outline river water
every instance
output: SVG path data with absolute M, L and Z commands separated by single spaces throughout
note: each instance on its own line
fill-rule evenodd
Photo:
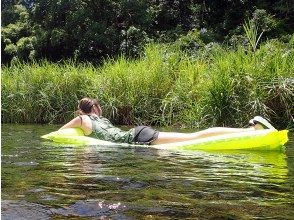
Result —
M 51 142 L 41 140 L 40 136 L 58 128 L 57 126 L 27 125 L 2 125 L 1 152 L 2 165 L 1 170 L 1 219 L 151 219 L 294 219 L 294 136 L 290 133 L 290 141 L 286 146 L 286 152 L 260 152 L 246 151 L 224 152 L 184 151 L 180 152 L 141 147 L 95 146 L 82 146 L 58 145 Z

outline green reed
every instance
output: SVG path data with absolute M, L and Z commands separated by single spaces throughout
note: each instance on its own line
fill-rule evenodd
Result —
M 106 59 L 102 66 L 96 67 L 89 63 L 76 63 L 69 61 L 62 63 L 53 63 L 46 61 L 28 64 L 15 64 L 9 67 L 2 67 L 2 123 L 63 123 L 71 119 L 74 115 L 78 100 L 86 96 L 97 98 L 101 104 L 105 116 L 109 118 L 116 124 L 144 124 L 160 126 L 170 126 L 202 128 L 213 126 L 244 126 L 253 115 L 262 115 L 272 120 L 277 127 L 293 127 L 294 86 L 293 75 L 293 45 L 272 41 L 261 45 L 254 53 L 249 53 L 241 46 L 234 50 L 218 46 L 212 47 L 208 53 L 204 48 L 193 57 L 166 45 L 148 45 L 140 58 L 136 59 L 128 59 L 123 56 L 116 59 Z

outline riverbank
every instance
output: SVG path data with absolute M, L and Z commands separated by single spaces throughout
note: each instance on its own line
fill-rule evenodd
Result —
M 260 46 L 256 52 L 250 52 L 240 46 L 235 49 L 228 49 L 215 44 L 207 45 L 192 55 L 170 46 L 158 45 L 150 45 L 145 48 L 145 53 L 140 58 L 131 60 L 124 57 L 106 60 L 100 67 L 96 67 L 89 63 L 77 63 L 70 61 L 55 63 L 44 61 L 38 63 L 24 64 L 15 64 L 9 67 L 2 67 L 2 123 L 63 123 L 71 119 L 74 115 L 78 100 L 85 96 L 98 98 L 103 110 L 103 114 L 116 124 L 123 125 L 144 124 L 156 126 L 172 126 L 196 128 L 201 128 L 215 126 L 246 126 L 249 119 L 256 115 L 263 115 L 270 119 L 277 128 L 293 128 L 294 84 L 294 72 L 293 45 L 275 41 L 270 41 Z

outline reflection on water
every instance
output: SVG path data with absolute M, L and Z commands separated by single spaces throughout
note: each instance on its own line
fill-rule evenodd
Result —
M 28 219 L 43 219 L 72 217 L 76 219 L 86 217 L 120 219 L 181 219 L 185 218 L 196 219 L 251 219 L 255 218 L 292 219 L 293 213 L 294 143 L 288 144 L 286 152 L 254 152 L 250 151 L 208 152 L 199 151 L 191 152 L 185 151 L 179 152 L 140 147 L 90 146 L 83 146 L 75 147 L 68 145 L 58 145 L 40 140 L 39 136 L 57 128 L 46 126 L 2 125 L 2 219 L 19 219 L 24 216 Z

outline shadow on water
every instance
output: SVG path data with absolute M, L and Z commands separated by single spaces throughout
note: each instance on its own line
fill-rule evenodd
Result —
M 254 219 L 291 219 L 293 215 L 293 206 L 294 148 L 293 137 L 287 147 L 286 152 L 265 152 L 243 151 L 211 152 L 195 151 L 196 152 L 159 150 L 144 147 L 84 146 L 56 145 L 52 143 L 40 141 L 39 136 L 57 128 L 53 126 L 2 125 L 2 219 L 95 219 L 99 218 L 116 219 Z

